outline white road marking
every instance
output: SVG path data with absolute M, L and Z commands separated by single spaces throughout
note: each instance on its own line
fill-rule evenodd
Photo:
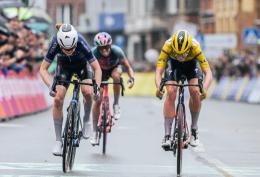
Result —
M 133 165 L 111 164 L 75 164 L 73 171 L 90 172 L 116 173 L 129 174 L 160 174 L 175 173 L 176 166 L 163 165 Z M 34 177 L 38 175 L 3 175 L 4 171 L 12 170 L 12 171 L 16 170 L 17 171 L 21 170 L 24 171 L 35 171 L 39 172 L 46 171 L 61 171 L 61 164 L 57 163 L 8 163 L 0 162 L 0 173 L 1 173 L 0 177 Z M 220 168 L 226 171 L 231 175 L 228 176 L 259 176 L 260 172 L 260 167 L 229 167 L 221 162 L 217 160 L 211 159 L 210 163 L 217 165 L 219 169 Z M 199 175 L 220 175 L 219 171 L 216 171 L 213 167 L 201 166 L 183 166 L 183 172 L 187 174 Z M 51 177 L 51 175 L 45 177 Z M 206 156 L 202 158 L 207 158 Z
M 4 123 L 0 123 L 0 127 L 3 128 L 22 128 L 26 126 L 24 125 L 16 124 Z
M 207 154 L 206 154 L 204 150 L 204 153 L 201 153 L 197 148 L 196 150 L 197 146 L 196 148 L 190 148 L 194 153 L 192 154 L 198 158 L 196 159 L 212 169 L 214 169 L 220 173 L 222 174 L 222 176 L 226 177 L 251 176 L 256 176 L 258 177 L 260 173 L 260 167 L 248 166 L 229 166 L 221 161 L 217 159 L 211 157 Z M 202 146 L 203 148 L 203 143 Z
M 111 164 L 75 164 L 74 167 L 73 171 L 89 172 L 110 173 L 134 174 L 163 174 L 172 173 L 172 174 L 176 173 L 176 166 L 160 165 L 133 165 Z M 61 171 L 62 169 L 61 164 L 57 163 L 2 163 L 4 162 L 0 163 L 0 173 L 3 174 L 5 170 L 6 171 L 35 171 L 40 172 L 45 171 Z M 214 175 L 218 175 L 218 174 L 215 170 L 210 168 L 206 166 L 184 166 L 183 169 L 184 173 L 186 172 L 189 174 Z M 0 177 L 4 177 L 6 176 L 0 175 Z

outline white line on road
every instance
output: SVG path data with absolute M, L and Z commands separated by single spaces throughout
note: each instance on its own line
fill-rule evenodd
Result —
M 0 123 L 0 127 L 5 128 L 22 128 L 26 126 L 24 125 L 16 124 L 4 123 Z
M 108 173 L 137 174 L 175 174 L 176 166 L 160 165 L 133 165 L 111 164 L 75 164 L 73 171 L 90 172 Z M 38 172 L 47 171 L 61 171 L 61 164 L 57 163 L 6 163 L 2 162 L 0 165 L 0 173 L 1 173 L 0 177 L 31 177 L 30 175 L 26 176 L 8 175 L 2 175 L 7 171 L 20 171 L 18 170 L 27 171 L 34 171 Z M 233 174 L 229 176 L 259 176 L 260 172 L 260 167 L 229 167 L 222 164 L 213 160 L 212 159 L 211 163 L 218 163 L 218 167 L 226 171 L 231 174 Z M 184 173 L 188 174 L 199 175 L 197 174 L 204 175 L 219 175 L 221 171 L 216 171 L 214 168 L 205 166 L 184 166 L 183 169 Z M 37 176 L 36 174 L 32 176 Z
M 176 166 L 164 165 L 137 165 L 109 164 L 75 164 L 74 167 L 73 171 L 89 172 L 93 172 L 113 174 L 114 173 L 131 174 L 131 176 L 136 176 L 133 174 L 141 174 L 145 175 L 152 174 L 175 174 L 176 172 Z M 0 163 L 0 174 L 4 174 L 4 172 L 13 171 L 20 172 L 18 171 L 23 171 L 32 172 L 30 171 L 38 172 L 55 171 L 61 171 L 62 167 L 61 168 L 61 164 L 57 163 L 2 163 L 4 162 Z M 215 170 L 210 168 L 206 166 L 184 166 L 182 171 L 189 173 L 187 174 L 214 175 L 218 175 L 218 174 Z M 6 176 L 0 175 L 0 177 L 4 177 Z
M 199 162 L 200 161 L 204 164 L 211 168 L 216 170 L 217 171 L 225 177 L 244 176 L 256 176 L 258 177 L 260 173 L 260 167 L 258 167 L 234 166 L 232 167 L 227 165 L 221 161 L 217 159 L 213 158 L 208 155 L 204 153 L 198 153 L 196 150 L 192 149 L 193 153 L 194 152 L 193 156 L 194 154 L 197 158 Z

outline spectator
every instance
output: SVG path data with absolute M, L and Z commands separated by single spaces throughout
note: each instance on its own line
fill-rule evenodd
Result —
M 46 41 L 46 37 L 42 34 L 36 34 L 21 21 L 20 22 L 16 16 L 8 21 L 6 25 L 1 24 L 0 27 L 0 68 L 4 74 L 7 74 L 8 70 L 12 70 L 18 72 L 24 70 L 27 72 L 33 72 L 34 68 L 38 68 L 36 63 L 43 59 L 44 53 L 46 53 L 47 48 Z

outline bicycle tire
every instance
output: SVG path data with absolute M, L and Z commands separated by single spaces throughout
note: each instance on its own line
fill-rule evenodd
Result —
M 63 172 L 66 173 L 70 171 L 71 152 L 72 150 L 72 136 L 71 132 L 73 132 L 72 127 L 72 106 L 70 106 L 68 110 L 67 119 L 64 130 L 63 150 L 62 157 L 62 164 Z
M 102 152 L 104 156 L 106 154 L 106 150 L 107 136 L 107 115 L 108 105 L 105 99 L 104 103 L 102 121 L 102 126 L 103 128 L 102 129 L 103 139 Z
M 178 137 L 177 144 L 177 175 L 180 176 L 182 171 L 182 158 L 183 142 L 183 135 L 182 137 L 183 129 L 184 113 L 184 107 L 181 103 L 178 107 L 177 114 L 177 139 Z
M 78 116 L 77 120 L 75 116 L 74 118 L 76 126 L 73 127 L 77 129 L 75 130 L 78 136 L 79 132 L 79 118 L 80 110 L 79 112 L 75 112 L 78 110 L 76 110 L 76 106 L 75 104 L 72 110 L 73 110 L 73 116 L 76 115 Z M 70 163 L 70 170 L 72 170 L 74 163 L 75 156 L 77 147 L 72 146 L 72 149 Z

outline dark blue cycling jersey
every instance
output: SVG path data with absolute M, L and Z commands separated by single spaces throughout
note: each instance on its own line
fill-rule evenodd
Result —
M 78 40 L 77 45 L 75 50 L 71 56 L 68 56 L 64 53 L 62 51 L 59 45 L 57 40 L 57 36 L 55 35 L 52 39 L 51 43 L 50 43 L 48 51 L 46 55 L 45 60 L 51 64 L 54 59 L 57 54 L 57 59 L 59 64 L 63 64 L 72 66 L 75 65 L 81 65 L 87 62 L 91 63 L 97 59 L 93 56 L 93 55 L 90 47 L 88 43 L 87 43 L 82 35 L 78 33 Z

